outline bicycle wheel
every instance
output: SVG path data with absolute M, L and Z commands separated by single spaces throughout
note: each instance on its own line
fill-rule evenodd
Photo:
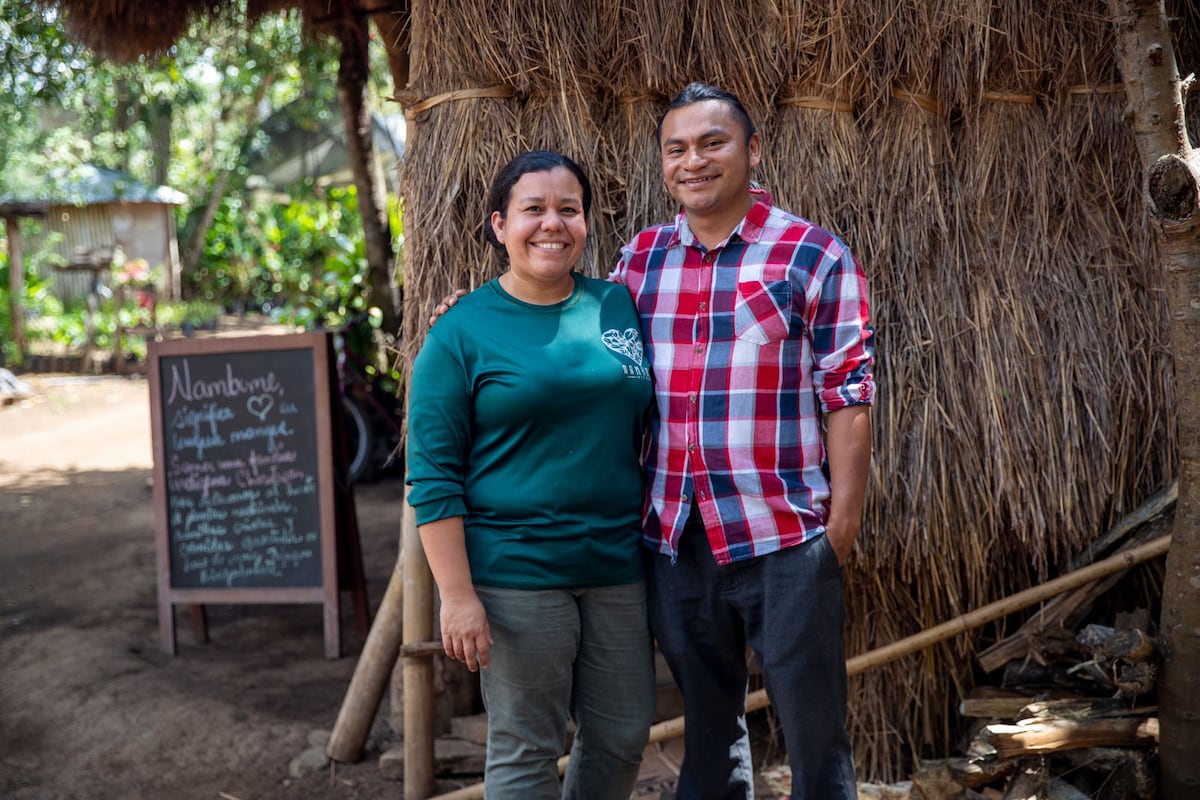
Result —
M 364 409 L 353 399 L 344 396 L 341 398 L 343 409 L 346 453 L 348 462 L 348 479 L 351 484 L 370 479 L 372 464 L 373 434 L 370 422 Z

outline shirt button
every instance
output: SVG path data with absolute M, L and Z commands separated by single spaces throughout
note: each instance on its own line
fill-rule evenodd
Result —
M 703 351 L 703 344 L 697 344 L 695 348 L 695 352 L 698 353 L 702 353 Z
M 689 393 L 689 402 L 694 405 L 697 401 L 697 396 L 695 393 L 691 393 L 690 395 Z
M 699 310 L 702 311 L 706 311 L 707 306 L 706 302 L 702 301 L 699 304 Z
M 697 446 L 693 443 L 689 443 L 687 447 L 688 452 L 690 453 L 695 452 Z
M 689 499 L 687 495 L 682 495 L 680 500 L 684 503 L 687 503 Z

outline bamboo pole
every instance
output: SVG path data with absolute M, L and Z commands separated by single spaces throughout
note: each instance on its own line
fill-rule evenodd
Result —
M 1042 602 L 1067 591 L 1127 569 L 1166 553 L 1170 545 L 1171 535 L 1163 535 L 1140 546 L 1121 552 L 1088 566 L 1009 596 L 934 627 L 847 660 L 847 673 L 852 676 L 967 632 L 985 624 Z
M 434 790 L 434 680 L 432 656 L 406 656 L 401 659 L 404 694 L 404 800 L 423 800 L 431 796 Z M 422 643 L 431 639 L 433 623 L 433 579 L 421 544 L 413 510 L 408 504 L 406 491 L 403 514 L 401 559 L 403 572 L 403 645 Z
M 326 751 L 331 760 L 343 762 L 353 762 L 358 760 L 400 649 L 403 607 L 403 581 L 400 563 L 390 577 L 388 586 L 365 643 L 332 732 Z
M 942 624 L 847 660 L 847 674 L 852 676 L 893 661 L 1075 588 L 1129 568 L 1168 552 L 1171 536 L 1165 535 L 1140 546 L 1112 556 L 1089 566 L 981 607 Z M 684 728 L 684 717 L 677 717 L 651 726 L 649 742 L 654 743 L 682 735 Z M 483 784 L 479 783 L 435 797 L 431 800 L 480 800 L 484 797 Z M 747 694 L 746 711 L 758 710 L 769 705 L 766 689 Z M 558 760 L 560 775 L 565 770 L 567 755 Z

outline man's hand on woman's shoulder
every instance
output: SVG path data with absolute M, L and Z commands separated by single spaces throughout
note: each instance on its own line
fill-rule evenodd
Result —
M 451 294 L 445 296 L 434 309 L 434 313 L 430 317 L 428 323 L 431 328 L 434 325 L 439 317 L 443 315 L 448 311 L 450 307 L 456 304 L 457 299 L 468 294 L 468 290 L 458 289 Z

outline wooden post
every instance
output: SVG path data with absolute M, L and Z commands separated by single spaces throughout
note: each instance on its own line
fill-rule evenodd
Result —
M 434 676 L 432 656 L 402 656 L 401 661 L 402 682 L 404 694 L 404 800 L 425 800 L 434 794 Z M 421 544 L 413 510 L 408 504 L 406 493 L 403 509 L 402 554 L 404 594 L 403 623 L 403 644 L 413 644 L 432 639 L 434 614 L 434 581 Z M 432 12 L 430 0 L 413 0 L 410 4 L 410 65 L 418 67 L 426 56 L 424 20 Z M 408 92 L 411 87 L 411 74 L 405 73 L 410 85 L 394 87 L 399 91 Z M 409 267 L 416 270 L 427 269 L 429 265 L 409 263 Z M 414 136 L 415 120 L 409 120 L 409 137 Z M 412 364 L 410 360 L 407 365 L 410 374 Z
M 434 680 L 432 656 L 424 655 L 402 657 L 402 675 L 404 691 L 404 800 L 427 800 L 434 792 Z M 413 510 L 408 504 L 406 491 L 403 513 L 401 558 L 403 573 L 403 644 L 413 644 L 428 641 L 433 635 L 433 579 L 421 544 Z
M 22 244 L 18 217 L 8 216 L 5 220 L 9 254 L 9 267 L 10 315 L 12 322 L 13 340 L 17 350 L 17 364 L 23 363 L 25 352 L 24 322 L 22 301 L 23 295 L 23 261 Z
M 365 644 L 327 746 L 327 754 L 333 761 L 350 762 L 357 761 L 378 708 L 381 698 L 399 651 L 402 626 L 403 592 L 402 570 L 398 564 L 391 577 L 385 594 Z

